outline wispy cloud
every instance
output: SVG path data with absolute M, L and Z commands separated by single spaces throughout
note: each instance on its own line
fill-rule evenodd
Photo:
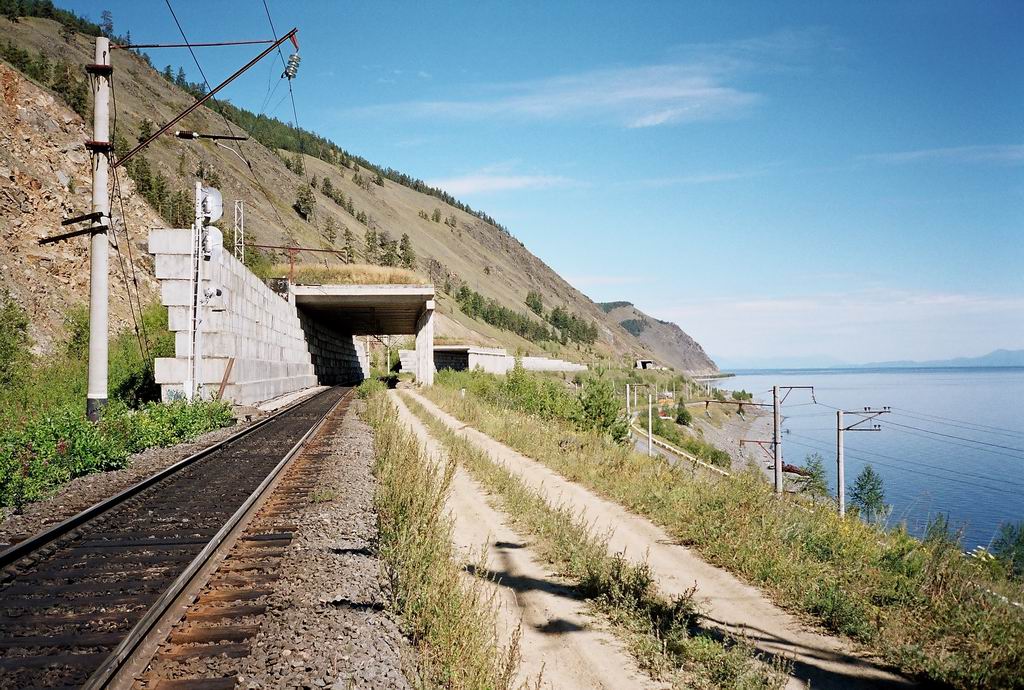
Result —
M 704 172 L 653 178 L 643 178 L 624 182 L 619 186 L 630 187 L 661 188 L 666 187 L 696 185 L 710 184 L 726 182 L 757 177 L 761 176 L 767 173 L 769 169 L 778 166 L 772 165 L 766 165 L 753 168 L 728 171 Z
M 417 118 L 550 120 L 575 118 L 602 121 L 636 129 L 740 116 L 764 98 L 762 94 L 739 85 L 740 77 L 806 60 L 811 51 L 822 44 L 821 32 L 785 32 L 758 39 L 680 47 L 674 54 L 675 59 L 659 64 L 599 69 L 533 80 L 479 85 L 468 88 L 468 95 L 453 99 L 423 100 L 371 106 L 348 111 L 354 115 L 375 116 L 382 115 Z
M 597 117 L 633 128 L 639 128 L 737 115 L 746 107 L 758 101 L 759 95 L 726 85 L 697 67 L 682 65 L 659 65 L 644 67 L 594 71 L 568 76 L 487 87 L 487 93 L 476 99 L 416 101 L 358 109 L 357 114 L 459 119 L 510 118 L 534 120 L 549 120 L 579 117 Z M 495 91 L 503 92 L 499 95 L 491 95 Z
M 795 357 L 826 352 L 833 357 L 852 362 L 898 359 L 930 359 L 972 354 L 976 355 L 1000 347 L 1024 347 L 1024 295 L 1005 295 L 912 291 L 873 288 L 855 291 L 809 294 L 781 297 L 687 299 L 640 307 L 659 317 L 676 321 L 709 350 L 732 359 L 783 355 Z
M 983 145 L 924 149 L 885 153 L 868 154 L 859 156 L 858 160 L 888 164 L 903 164 L 932 161 L 942 161 L 977 164 L 984 163 L 1011 165 L 1024 164 L 1024 144 L 1006 144 L 1002 145 Z
M 440 188 L 454 195 L 466 195 L 502 191 L 532 189 L 543 189 L 570 185 L 574 182 L 570 179 L 561 176 L 545 175 L 522 175 L 504 174 L 486 170 L 461 176 L 437 179 L 426 181 L 429 185 Z

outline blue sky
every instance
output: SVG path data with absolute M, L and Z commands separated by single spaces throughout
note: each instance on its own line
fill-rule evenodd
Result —
M 368 158 L 435 183 L 500 220 L 534 252 L 596 301 L 628 299 L 656 317 L 676 321 L 726 366 L 943 358 L 1024 346 L 1024 78 L 1024 4 L 1019 2 L 763 3 L 321 3 L 268 1 L 279 33 L 297 25 L 303 61 L 295 87 L 300 123 Z M 270 30 L 260 1 L 204 3 L 180 0 L 173 3 L 191 41 L 266 38 Z M 93 18 L 109 7 L 119 33 L 129 28 L 135 41 L 173 41 L 179 36 L 164 2 L 67 2 L 66 6 Z M 279 89 L 268 99 L 281 64 L 266 62 L 230 89 L 232 101 L 291 120 L 290 106 Z M 220 81 L 256 51 L 250 48 L 204 49 L 198 54 L 211 81 Z M 153 53 L 154 64 L 183 65 L 193 81 L 199 77 L 186 50 Z

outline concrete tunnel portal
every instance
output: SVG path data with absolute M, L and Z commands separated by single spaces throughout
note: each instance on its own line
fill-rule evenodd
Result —
M 433 339 L 434 289 L 432 285 L 291 285 L 288 290 L 295 305 L 307 341 L 315 372 L 321 384 L 350 384 L 355 378 L 346 349 L 353 336 L 412 335 L 416 337 L 416 371 L 424 374 L 416 378 L 423 385 L 432 385 L 434 370 Z
M 200 284 L 194 281 L 196 262 L 190 229 L 151 229 L 148 249 L 154 257 L 156 278 L 160 281 L 161 304 L 168 308 L 168 327 L 175 337 L 174 356 L 156 358 L 154 376 L 165 401 L 195 395 L 205 398 L 221 398 L 243 405 L 252 405 L 318 385 L 353 385 L 369 373 L 367 350 L 358 340 L 359 336 L 414 335 L 416 340 L 415 356 L 420 385 L 433 385 L 433 340 L 435 293 L 433 285 L 286 285 L 275 291 L 227 251 L 216 252 L 200 263 Z

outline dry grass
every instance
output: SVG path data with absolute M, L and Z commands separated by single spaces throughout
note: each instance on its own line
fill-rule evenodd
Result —
M 924 542 L 899 529 L 885 532 L 854 518 L 842 519 L 826 505 L 808 509 L 774 497 L 770 487 L 755 473 L 743 472 L 729 479 L 711 480 L 614 444 L 598 435 L 558 422 L 488 405 L 468 391 L 463 399 L 456 390 L 435 386 L 425 394 L 458 418 L 561 474 L 664 526 L 677 540 L 698 550 L 707 560 L 738 574 L 787 607 L 814 617 L 826 628 L 849 636 L 909 675 L 962 688 L 991 687 L 1024 688 L 1024 609 L 1005 603 L 1001 596 L 1017 601 L 1024 599 L 1024 588 L 976 559 L 965 558 L 952 535 L 938 530 Z
M 541 495 L 526 486 L 521 479 L 491 459 L 486 452 L 449 429 L 415 400 L 403 395 L 406 405 L 427 425 L 446 450 L 447 455 L 459 463 L 500 502 L 502 511 L 520 531 L 533 535 L 530 548 L 553 564 L 599 612 L 608 618 L 614 632 L 624 638 L 641 667 L 658 679 L 669 681 L 673 688 L 765 690 L 783 687 L 789 674 L 783 661 L 759 662 L 753 647 L 741 640 L 720 641 L 700 629 L 700 617 L 691 591 L 670 600 L 659 593 L 647 566 L 630 564 L 619 554 L 610 554 L 606 539 L 593 535 L 587 522 L 567 506 L 551 506 Z
M 386 284 L 419 285 L 430 284 L 428 279 L 408 269 L 365 264 L 320 265 L 312 264 L 296 264 L 294 271 L 294 283 L 310 285 L 351 284 L 361 284 L 382 285 Z M 271 275 L 278 277 L 288 277 L 290 270 L 289 264 L 277 264 L 273 266 Z
M 414 437 L 398 423 L 394 408 L 381 391 L 369 396 L 365 416 L 374 429 L 376 456 L 375 471 L 378 481 L 375 497 L 379 530 L 378 548 L 391 609 L 400 615 L 405 631 L 419 649 L 422 687 L 474 690 L 512 690 L 518 670 L 518 640 L 514 638 L 507 649 L 497 640 L 495 605 L 479 581 L 467 579 L 453 550 L 450 521 L 443 510 L 455 464 L 439 465 L 428 458 Z

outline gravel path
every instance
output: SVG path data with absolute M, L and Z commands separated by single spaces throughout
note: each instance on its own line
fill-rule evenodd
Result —
M 238 688 L 411 688 L 403 669 L 412 677 L 416 653 L 402 634 L 394 617 L 385 610 L 379 559 L 373 555 L 377 537 L 376 516 L 373 504 L 375 481 L 371 470 L 374 457 L 372 431 L 357 416 L 363 402 L 353 401 L 339 430 L 328 446 L 334 458 L 311 495 L 313 503 L 298 516 L 296 535 L 281 564 L 282 576 L 276 586 L 252 650 L 239 669 Z
M 768 654 L 782 655 L 793 660 L 794 668 L 788 688 L 805 688 L 808 682 L 814 688 L 858 689 L 911 687 L 912 683 L 859 656 L 848 641 L 810 628 L 771 602 L 765 594 L 722 569 L 709 564 L 693 551 L 680 545 L 659 526 L 561 476 L 540 463 L 517 452 L 458 420 L 421 395 L 410 391 L 409 395 L 453 430 L 483 449 L 495 460 L 520 477 L 529 487 L 545 496 L 551 504 L 568 506 L 586 514 L 596 532 L 610 534 L 609 551 L 622 554 L 632 562 L 647 562 L 661 591 L 668 595 L 680 595 L 696 583 L 698 597 L 705 600 L 707 621 L 734 634 L 745 634 L 752 644 Z
M 209 432 L 191 442 L 163 448 L 150 448 L 131 457 L 127 468 L 106 472 L 100 472 L 76 478 L 61 487 L 53 496 L 27 505 L 21 515 L 15 515 L 12 508 L 3 508 L 0 523 L 0 549 L 16 541 L 22 540 L 48 527 L 72 516 L 94 504 L 112 496 L 173 464 L 218 442 L 244 428 L 248 423 L 239 422 L 238 424 Z

